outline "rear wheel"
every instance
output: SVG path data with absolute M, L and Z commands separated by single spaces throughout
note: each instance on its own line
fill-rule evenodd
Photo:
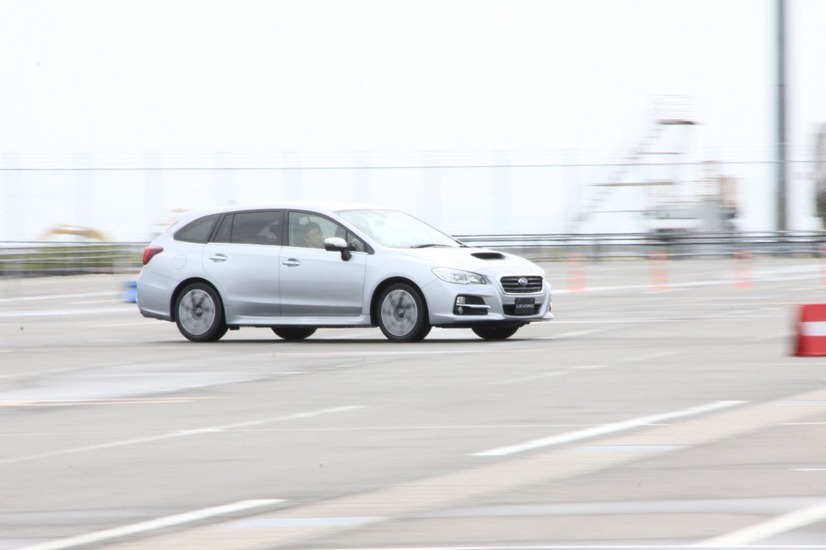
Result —
M 226 332 L 228 328 L 224 321 L 224 314 L 222 302 L 217 292 L 209 285 L 202 283 L 194 283 L 189 285 L 178 295 L 175 305 L 175 319 L 179 330 L 187 339 L 197 342 L 211 342 L 219 340 Z
M 299 341 L 307 338 L 317 331 L 315 327 L 272 327 L 273 332 L 282 339 L 290 341 Z
M 497 326 L 480 326 L 472 328 L 473 332 L 485 340 L 504 340 L 515 334 L 520 327 L 518 326 Z
M 394 342 L 414 342 L 424 340 L 431 328 L 427 318 L 426 306 L 423 298 L 417 289 L 407 283 L 396 283 L 391 285 L 382 292 L 378 305 L 378 324 L 385 337 Z

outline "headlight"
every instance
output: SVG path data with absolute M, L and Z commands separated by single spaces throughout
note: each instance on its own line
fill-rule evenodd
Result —
M 440 279 L 447 282 L 459 284 L 486 284 L 486 280 L 484 276 L 476 273 L 448 268 L 433 268 L 433 273 Z

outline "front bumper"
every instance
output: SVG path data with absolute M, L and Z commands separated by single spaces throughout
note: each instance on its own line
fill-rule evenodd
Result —
M 532 322 L 548 321 L 553 319 L 552 306 L 552 295 L 550 286 L 546 281 L 541 292 L 533 293 L 505 294 L 497 284 L 473 285 L 458 285 L 437 280 L 423 289 L 428 306 L 430 324 L 434 326 L 467 325 L 513 323 L 526 324 Z M 535 314 L 513 314 L 517 298 L 533 298 L 535 306 Z M 466 304 L 462 308 L 462 314 L 458 310 L 456 300 L 458 296 L 481 298 L 482 303 L 477 299 L 465 300 Z

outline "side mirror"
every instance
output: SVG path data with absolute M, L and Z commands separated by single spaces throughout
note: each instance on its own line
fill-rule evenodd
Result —
M 324 247 L 326 251 L 339 251 L 341 254 L 341 259 L 344 261 L 350 261 L 352 254 L 347 243 L 343 238 L 337 237 L 332 237 L 324 240 Z

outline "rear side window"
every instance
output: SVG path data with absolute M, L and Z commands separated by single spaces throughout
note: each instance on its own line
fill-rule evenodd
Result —
M 235 243 L 250 244 L 281 245 L 281 229 L 282 211 L 278 210 L 262 211 L 245 212 L 235 213 L 232 217 L 232 225 L 230 242 Z
M 198 219 L 188 224 L 176 232 L 174 236 L 176 240 L 195 243 L 206 243 L 210 235 L 215 224 L 220 216 L 219 214 L 215 214 Z

